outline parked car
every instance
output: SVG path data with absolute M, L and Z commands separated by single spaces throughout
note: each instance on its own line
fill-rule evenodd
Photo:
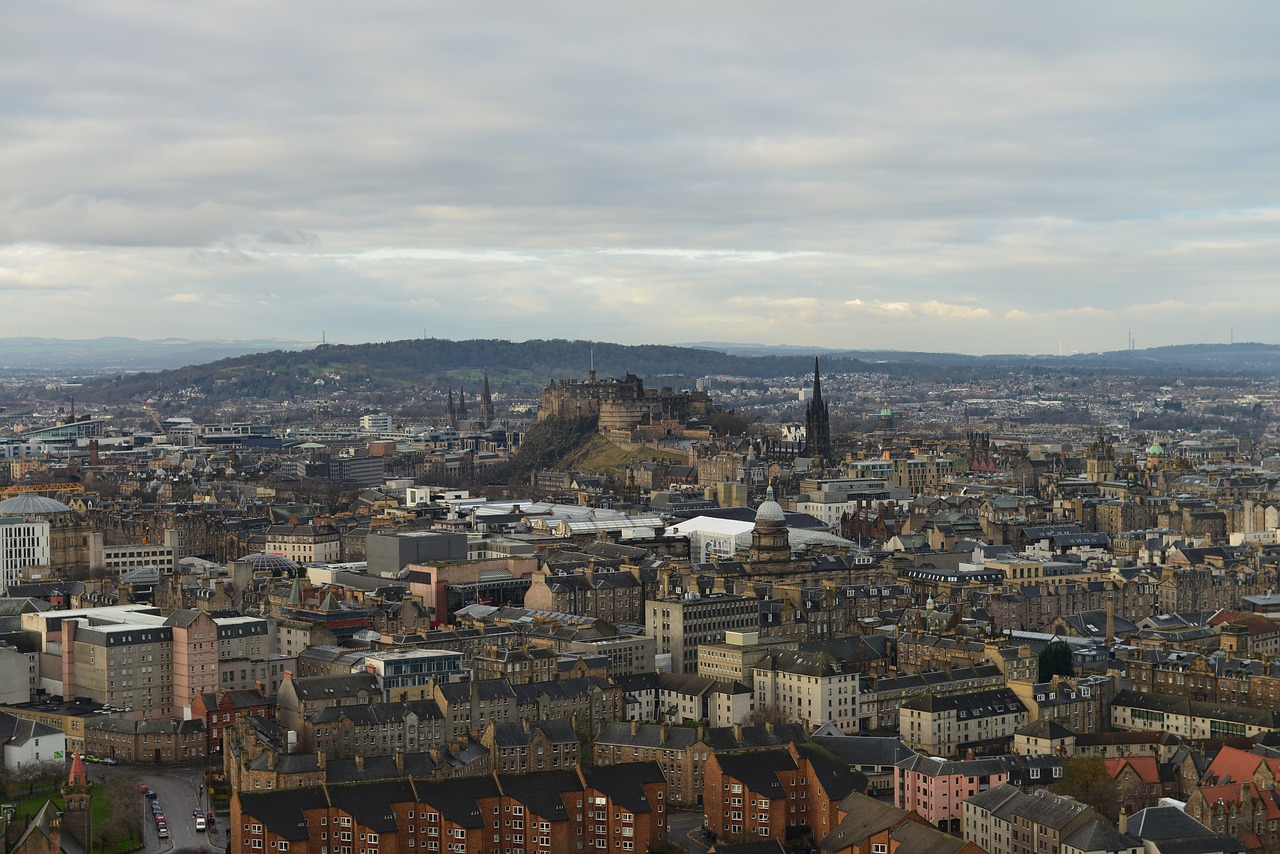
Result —
M 153 790 L 149 790 L 145 793 L 145 797 L 155 800 L 159 795 Z
M 166 827 L 162 826 L 158 828 L 158 837 L 161 839 L 165 839 L 169 838 L 169 833 Z
M 206 831 L 206 822 L 203 816 L 195 818 L 195 831 Z
M 118 763 L 116 759 L 107 757 L 109 758 L 100 758 L 99 762 L 104 765 L 113 766 L 117 765 Z
M 143 794 L 147 794 L 150 790 L 148 785 L 144 783 L 139 783 L 139 792 Z

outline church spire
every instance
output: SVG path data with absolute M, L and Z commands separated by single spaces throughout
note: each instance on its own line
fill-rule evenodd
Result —
M 488 428 L 494 420 L 494 408 L 490 388 L 488 371 L 485 368 L 483 379 L 481 398 L 480 418 L 482 422 L 482 426 Z
M 819 360 L 815 356 L 814 380 L 812 394 L 806 408 L 805 435 L 806 454 L 825 462 L 829 460 L 831 452 L 830 441 L 829 414 L 828 405 L 822 400 Z

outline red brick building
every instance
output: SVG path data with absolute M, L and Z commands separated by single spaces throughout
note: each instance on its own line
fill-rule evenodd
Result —
M 667 786 L 657 763 L 636 763 L 601 768 L 580 768 L 520 775 L 495 775 L 434 782 L 409 778 L 384 782 L 239 793 L 232 801 L 230 850 L 235 854 L 258 854 L 270 851 L 298 854 L 429 854 L 434 851 L 467 854 L 549 854 L 573 850 L 644 851 L 667 840 Z
M 823 748 L 811 743 L 791 744 L 781 748 L 735 753 L 714 753 L 706 760 L 704 806 L 708 827 L 719 839 L 734 841 L 767 838 L 781 840 L 808 835 L 815 840 L 824 838 L 838 823 L 836 807 L 849 793 L 866 790 L 866 778 Z
M 272 720 L 275 715 L 275 704 L 269 701 L 260 690 L 237 690 L 200 693 L 192 702 L 192 714 L 194 719 L 203 719 L 205 723 L 208 755 L 214 755 L 222 750 L 223 730 L 231 726 L 242 716 L 256 716 Z

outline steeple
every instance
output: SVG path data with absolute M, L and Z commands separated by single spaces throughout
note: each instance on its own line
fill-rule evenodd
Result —
M 490 391 L 489 376 L 486 368 L 484 372 L 481 400 L 481 406 L 480 417 L 483 427 L 487 427 L 491 425 L 494 420 L 494 408 Z
M 448 426 L 452 429 L 456 429 L 457 425 L 457 413 L 455 405 L 455 400 L 451 385 L 448 392 L 447 415 Z
M 460 388 L 458 398 L 457 412 L 456 413 L 459 420 L 467 419 L 468 415 L 468 411 L 465 398 L 465 391 Z
M 829 460 L 831 452 L 830 441 L 829 414 L 828 408 L 822 398 L 819 362 L 815 356 L 814 382 L 811 398 L 806 408 L 805 437 L 806 454 L 825 462 Z

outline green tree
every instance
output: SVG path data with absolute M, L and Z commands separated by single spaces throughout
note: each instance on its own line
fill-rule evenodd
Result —
M 1055 641 L 1046 645 L 1039 655 L 1038 660 L 1039 671 L 1038 676 L 1038 682 L 1049 682 L 1054 675 L 1074 676 L 1074 668 L 1070 646 L 1064 641 Z
M 1055 793 L 1069 796 L 1092 807 L 1112 822 L 1118 821 L 1119 796 L 1115 782 L 1108 772 L 1103 758 L 1095 756 L 1071 758 L 1064 769 L 1062 778 L 1051 787 Z

